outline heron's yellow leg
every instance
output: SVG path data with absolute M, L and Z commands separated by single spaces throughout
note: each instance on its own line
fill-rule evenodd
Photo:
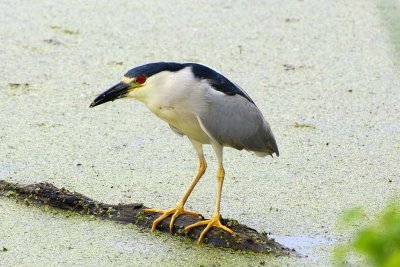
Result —
M 205 159 L 203 155 L 200 155 L 197 170 L 197 174 L 188 188 L 176 205 L 176 207 L 169 209 L 165 210 L 155 209 L 145 209 L 144 212 L 153 212 L 162 213 L 162 215 L 153 222 L 152 227 L 152 231 L 155 230 L 159 222 L 171 215 L 172 215 L 170 223 L 170 232 L 172 232 L 174 223 L 177 217 L 182 214 L 189 214 L 195 216 L 202 217 L 201 215 L 195 212 L 191 211 L 184 210 L 184 206 L 188 198 L 196 185 L 205 172 L 207 165 Z
M 220 206 L 221 194 L 223 183 L 223 181 L 225 173 L 222 164 L 219 164 L 219 166 L 217 174 L 217 190 L 216 203 L 215 210 L 212 217 L 208 220 L 204 220 L 185 227 L 185 232 L 186 232 L 195 227 L 206 225 L 206 226 L 199 236 L 198 243 L 200 243 L 203 239 L 206 233 L 213 227 L 221 228 L 222 229 L 227 232 L 233 235 L 233 231 L 227 227 L 223 225 L 222 224 L 220 220 L 221 219 L 220 212 Z

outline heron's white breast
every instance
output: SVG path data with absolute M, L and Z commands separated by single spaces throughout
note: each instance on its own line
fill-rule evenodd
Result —
M 204 109 L 207 108 L 206 93 L 207 89 L 204 82 L 200 81 L 194 77 L 189 67 L 176 72 L 171 72 L 167 71 L 161 72 L 150 77 L 146 82 L 146 86 L 140 89 L 132 96 L 146 104 L 150 111 L 163 120 L 167 122 L 179 130 L 190 138 L 198 141 L 202 143 L 210 143 L 209 138 L 206 133 L 202 130 L 196 116 Z

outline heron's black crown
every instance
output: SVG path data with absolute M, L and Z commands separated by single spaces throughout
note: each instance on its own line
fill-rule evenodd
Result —
M 138 76 L 142 74 L 149 77 L 160 72 L 165 71 L 176 72 L 190 66 L 194 76 L 199 79 L 206 79 L 215 90 L 222 92 L 228 95 L 235 95 L 237 94 L 245 98 L 249 101 L 254 104 L 250 97 L 238 86 L 216 71 L 206 66 L 200 64 L 194 63 L 186 63 L 164 62 L 156 62 L 139 66 L 132 69 L 128 71 L 125 75 L 126 77 L 133 78 Z

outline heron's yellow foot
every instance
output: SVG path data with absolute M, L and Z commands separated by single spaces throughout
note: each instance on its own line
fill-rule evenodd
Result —
M 232 230 L 222 224 L 220 220 L 221 216 L 219 215 L 213 215 L 211 219 L 207 220 L 204 220 L 190 225 L 186 227 L 185 227 L 184 231 L 187 232 L 191 229 L 195 227 L 206 225 L 205 229 L 202 231 L 200 235 L 197 243 L 199 244 L 203 239 L 206 233 L 213 227 L 215 227 L 220 228 L 229 233 L 231 234 L 235 233 Z
M 160 222 L 169 216 L 172 215 L 170 223 L 170 231 L 172 234 L 174 223 L 177 217 L 182 214 L 188 214 L 193 216 L 202 217 L 202 215 L 192 211 L 188 211 L 183 209 L 183 206 L 179 205 L 178 204 L 175 208 L 167 209 L 168 210 L 152 209 L 144 209 L 144 211 L 149 213 L 150 212 L 162 213 L 162 215 L 153 222 L 152 227 L 152 231 L 155 231 L 156 228 L 159 222 Z

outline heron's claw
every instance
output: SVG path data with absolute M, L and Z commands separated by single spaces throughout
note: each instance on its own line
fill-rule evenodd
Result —
M 174 221 L 175 223 L 176 218 L 182 214 L 187 214 L 198 217 L 202 217 L 202 215 L 198 213 L 192 211 L 188 211 L 183 209 L 183 206 L 178 205 L 177 207 L 165 210 L 155 209 L 144 209 L 144 211 L 148 213 L 153 212 L 158 213 L 162 213 L 162 215 L 153 222 L 151 231 L 154 231 L 159 223 L 166 218 L 171 215 L 172 215 L 171 220 L 169 225 L 171 234 L 173 230 Z
M 235 233 L 230 229 L 222 224 L 220 220 L 220 215 L 213 215 L 211 219 L 201 221 L 190 225 L 186 227 L 185 227 L 184 231 L 187 232 L 191 229 L 198 226 L 206 225 L 205 229 L 202 231 L 200 235 L 197 243 L 200 243 L 203 239 L 205 235 L 211 228 L 211 227 L 215 227 L 220 228 L 225 231 L 231 234 Z

